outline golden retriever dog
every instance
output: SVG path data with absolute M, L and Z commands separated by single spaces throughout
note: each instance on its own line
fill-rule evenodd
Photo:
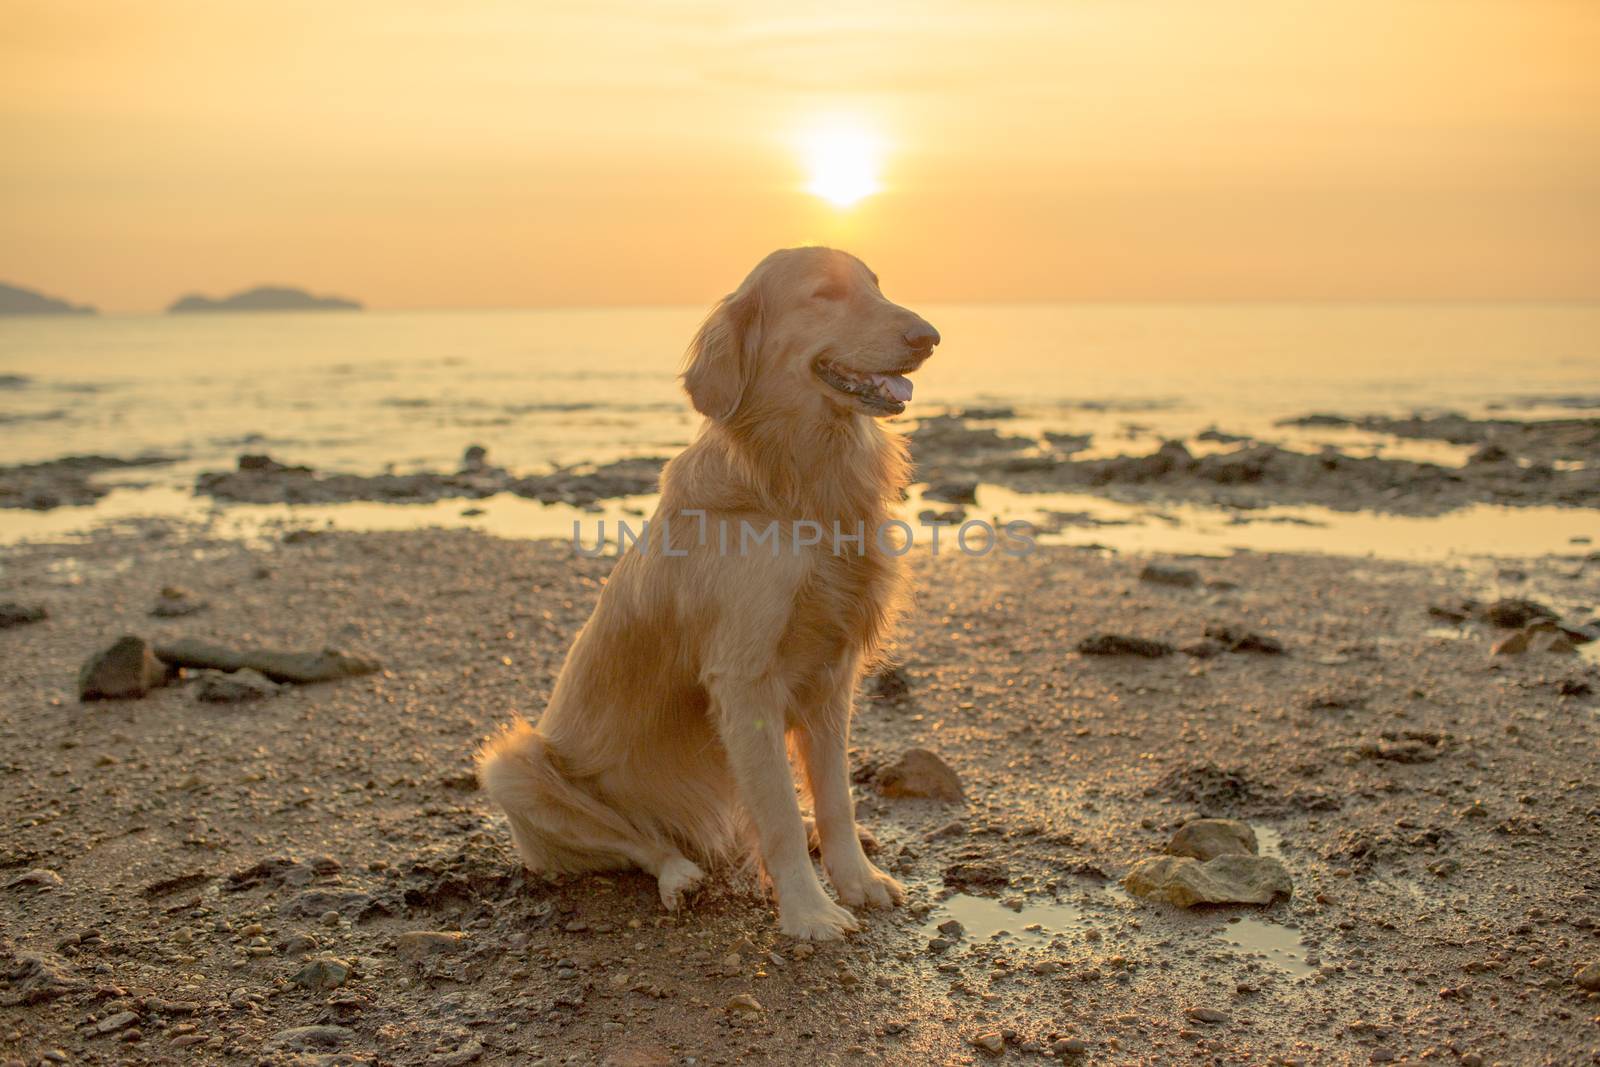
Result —
M 781 930 L 798 939 L 833 939 L 857 928 L 856 917 L 829 899 L 815 871 L 788 755 L 791 745 L 803 767 L 824 869 L 841 903 L 854 907 L 890 906 L 903 900 L 903 887 L 868 860 L 858 838 L 846 758 L 853 696 L 864 666 L 878 654 L 902 599 L 898 555 L 879 535 L 909 476 L 904 443 L 876 420 L 903 411 L 913 389 L 904 376 L 922 365 L 941 338 L 929 322 L 884 297 L 874 273 L 853 256 L 823 247 L 774 251 L 710 313 L 690 345 L 681 380 L 695 408 L 706 417 L 695 441 L 664 468 L 659 506 L 644 532 L 622 554 L 566 660 L 546 709 L 535 726 L 519 720 L 484 745 L 477 757 L 483 790 L 508 814 L 513 840 L 526 868 L 545 874 L 638 866 L 656 877 L 663 906 L 673 911 L 704 876 L 702 865 L 749 855 L 752 842 L 777 899 Z

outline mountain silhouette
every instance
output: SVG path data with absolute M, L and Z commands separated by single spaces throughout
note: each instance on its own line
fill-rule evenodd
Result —
M 166 310 L 171 313 L 245 311 L 360 310 L 363 306 L 359 302 L 332 296 L 315 296 L 301 289 L 277 286 L 260 286 L 218 299 L 199 294 L 187 294 L 174 303 Z
M 77 305 L 25 288 L 0 283 L 0 315 L 54 314 L 59 315 L 71 314 L 80 315 L 95 314 L 97 309 L 87 305 Z

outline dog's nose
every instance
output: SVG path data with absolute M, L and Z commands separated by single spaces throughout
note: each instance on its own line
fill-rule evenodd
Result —
M 930 349 L 940 343 L 941 338 L 939 332 L 930 324 L 923 320 L 919 319 L 904 332 L 904 339 L 908 346 L 914 349 Z

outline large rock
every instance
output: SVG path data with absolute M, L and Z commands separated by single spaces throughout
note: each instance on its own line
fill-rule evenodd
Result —
M 1261 856 L 1228 854 L 1204 862 L 1188 856 L 1165 856 L 1146 859 L 1135 865 L 1124 878 L 1122 884 L 1130 893 L 1146 899 L 1162 901 L 1186 908 L 1198 905 L 1245 904 L 1265 905 L 1292 894 L 1292 881 L 1288 872 L 1278 860 Z
M 894 763 L 879 772 L 876 782 L 877 792 L 888 797 L 937 799 L 942 801 L 959 802 L 964 798 L 964 791 L 958 775 L 936 753 L 920 748 L 906 750 Z
M 1168 855 L 1192 857 L 1201 861 L 1206 861 L 1222 855 L 1256 855 L 1259 851 L 1255 831 L 1246 823 L 1238 820 L 1215 818 L 1202 818 L 1189 821 L 1175 833 L 1165 848 Z
M 137 698 L 166 683 L 169 673 L 167 664 L 157 657 L 146 640 L 128 634 L 89 659 L 80 670 L 78 680 L 80 700 Z
M 209 668 L 230 673 L 249 667 L 275 682 L 306 683 L 336 680 L 374 673 L 382 668 L 375 659 L 350 654 L 329 647 L 319 652 L 258 649 L 232 649 L 198 639 L 184 638 L 160 646 L 155 650 L 161 659 L 177 666 L 193 668 Z

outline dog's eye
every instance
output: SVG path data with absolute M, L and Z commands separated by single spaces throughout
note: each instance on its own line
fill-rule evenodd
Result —
M 844 286 L 835 284 L 829 284 L 823 286 L 812 294 L 813 299 L 836 301 L 845 299 L 847 292 Z

